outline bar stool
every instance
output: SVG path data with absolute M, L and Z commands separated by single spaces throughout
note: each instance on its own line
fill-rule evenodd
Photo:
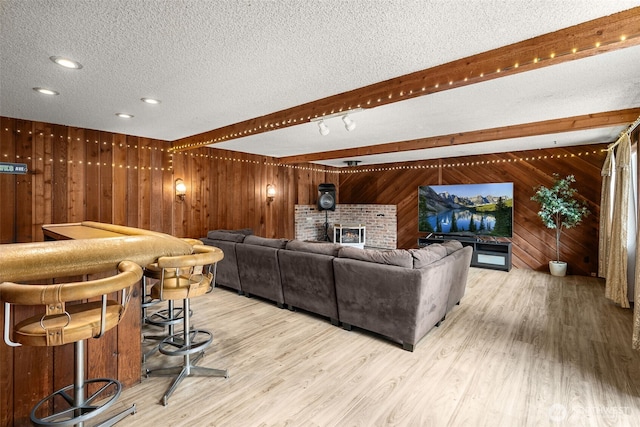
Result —
M 142 289 L 143 293 L 141 307 L 141 321 L 143 325 L 146 324 L 149 316 L 148 309 L 160 303 L 162 301 L 151 298 L 150 291 L 152 283 L 150 279 L 154 279 L 159 280 L 160 278 L 161 270 L 157 266 L 157 264 L 149 264 L 143 268 L 143 278 Z
M 184 378 L 191 376 L 228 377 L 227 370 L 200 367 L 194 365 L 204 356 L 204 349 L 211 344 L 213 337 L 212 333 L 206 330 L 191 328 L 190 299 L 204 295 L 214 283 L 216 263 L 223 258 L 223 253 L 219 248 L 201 245 L 195 245 L 193 254 L 180 256 L 159 258 L 157 264 L 162 270 L 162 276 L 159 282 L 152 287 L 151 294 L 154 298 L 170 301 L 183 299 L 182 331 L 166 338 L 160 343 L 159 350 L 162 354 L 183 357 L 183 365 L 146 371 L 147 376 L 176 376 L 162 398 L 162 403 L 166 406 L 169 398 Z M 190 355 L 200 353 L 192 360 Z
M 38 402 L 30 414 L 31 421 L 37 426 L 61 426 L 82 425 L 88 420 L 103 413 L 113 405 L 121 394 L 122 386 L 118 380 L 106 378 L 85 379 L 85 340 L 101 337 L 105 332 L 117 326 L 125 314 L 134 286 L 142 277 L 142 269 L 131 261 L 121 261 L 118 266 L 118 274 L 110 277 L 88 281 L 43 285 L 19 284 L 8 282 L 0 283 L 0 299 L 5 303 L 4 340 L 10 346 L 56 346 L 75 343 L 74 383 L 55 392 Z M 11 305 L 44 306 L 44 312 L 19 322 L 14 327 L 11 335 Z M 105 421 L 101 425 L 110 426 L 136 412 L 135 404 Z M 55 413 L 45 416 L 38 416 L 49 408 L 54 408 Z M 88 389 L 96 390 L 87 396 Z M 100 297 L 99 301 L 88 301 Z M 78 303 L 66 304 L 73 301 Z
M 146 266 L 143 270 L 143 288 L 142 311 L 142 324 L 148 323 L 155 324 L 152 322 L 147 322 L 148 318 L 148 309 L 151 307 L 156 305 L 161 302 L 159 299 L 154 299 L 150 293 L 150 288 L 151 280 L 160 280 L 162 269 L 158 267 L 157 263 L 153 263 Z M 197 245 L 203 245 L 201 240 L 189 238 L 181 238 L 182 241 L 188 243 L 192 246 Z M 161 321 L 170 317 L 166 311 L 155 321 L 162 323 L 156 326 L 164 326 Z
M 156 262 L 145 266 L 143 270 L 143 295 L 141 307 L 141 324 L 155 326 L 163 328 L 163 332 L 157 335 L 143 334 L 143 340 L 147 339 L 160 341 L 169 336 L 174 335 L 176 324 L 182 323 L 183 319 L 182 317 L 183 307 L 176 307 L 173 300 L 168 300 L 166 308 L 158 310 L 150 315 L 148 310 L 164 301 L 153 296 L 151 290 L 153 283 L 162 278 L 162 270 Z M 159 344 L 153 347 L 142 354 L 142 362 L 145 363 L 147 358 L 159 349 Z M 191 245 L 203 245 L 202 241 L 196 239 L 186 238 L 180 239 Z M 174 273 L 167 272 L 166 274 L 170 275 Z
M 162 331 L 156 334 L 145 333 L 143 330 L 142 340 L 154 340 L 159 342 L 168 336 L 173 335 L 175 325 L 182 322 L 182 307 L 175 308 L 174 301 L 168 301 L 165 308 L 159 309 L 152 313 L 149 313 L 149 309 L 164 302 L 151 294 L 153 285 L 162 278 L 162 269 L 158 267 L 157 263 L 153 263 L 145 266 L 143 270 L 143 290 L 144 292 L 142 302 L 142 326 L 148 325 L 162 328 Z M 145 363 L 147 358 L 158 350 L 160 344 L 157 344 L 142 354 L 142 362 Z

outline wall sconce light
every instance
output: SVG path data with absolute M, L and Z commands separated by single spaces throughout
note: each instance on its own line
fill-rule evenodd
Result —
M 271 184 L 267 184 L 266 190 L 267 196 L 268 201 L 271 202 L 274 200 L 276 193 L 276 189 L 275 185 Z
M 178 198 L 182 201 L 186 200 L 185 199 L 187 189 L 185 184 L 183 180 L 179 178 L 175 180 L 175 193 Z
M 270 202 L 274 200 L 276 193 L 276 188 L 274 184 L 267 184 L 266 193 L 267 191 L 267 197 Z

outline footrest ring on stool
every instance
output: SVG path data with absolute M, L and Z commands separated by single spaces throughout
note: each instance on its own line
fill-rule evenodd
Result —
M 86 390 L 90 384 L 97 384 L 104 383 L 98 390 L 89 396 L 82 402 L 76 404 L 73 397 L 75 386 L 74 384 L 65 387 L 56 391 L 38 402 L 32 410 L 30 414 L 31 421 L 36 425 L 41 426 L 70 426 L 78 424 L 99 415 L 111 407 L 116 401 L 120 395 L 122 390 L 122 386 L 120 382 L 114 379 L 104 378 L 93 379 L 85 380 L 84 385 Z M 40 418 L 36 416 L 38 409 L 49 402 L 52 402 L 48 406 L 56 408 L 65 407 L 50 415 Z M 94 404 L 95 400 L 102 401 L 100 404 Z M 112 395 L 105 395 L 108 390 Z
M 141 305 L 142 308 L 145 309 L 156 305 L 162 302 L 162 300 L 158 299 L 154 299 L 149 296 L 145 296 Z
M 168 309 L 159 310 L 150 315 L 145 319 L 145 323 L 150 325 L 157 326 L 166 326 L 178 324 L 183 322 L 183 307 L 175 307 L 173 310 L 173 318 L 171 314 Z
M 182 356 L 195 353 L 202 351 L 211 344 L 214 335 L 209 331 L 197 329 L 191 329 L 189 333 L 190 342 L 187 346 L 184 341 L 183 333 L 175 334 L 164 339 L 159 346 L 159 351 L 163 354 L 171 356 Z

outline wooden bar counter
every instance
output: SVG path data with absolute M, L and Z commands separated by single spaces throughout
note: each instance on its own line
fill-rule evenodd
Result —
M 113 237 L 122 237 L 126 235 L 124 234 L 105 229 L 92 227 L 84 225 L 81 223 L 71 223 L 67 224 L 57 224 L 45 225 L 42 227 L 44 236 L 46 241 L 55 240 L 86 239 Z
M 43 226 L 46 242 L 8 244 L 0 245 L 0 282 L 48 283 L 100 277 L 100 271 L 115 269 L 119 262 L 126 259 L 144 266 L 163 256 L 185 255 L 192 252 L 192 246 L 184 240 L 160 233 L 128 227 L 89 222 Z M 73 383 L 74 345 L 47 347 L 10 347 L 1 339 L 0 344 L 0 427 L 30 425 L 29 413 L 38 401 L 56 390 Z M 138 285 L 121 324 L 98 339 L 92 339 L 87 342 L 86 378 L 108 377 L 117 379 L 126 387 L 138 383 L 141 378 L 141 336 L 140 311 L 141 289 Z M 28 306 L 16 306 L 10 321 L 14 324 L 24 318 L 36 314 L 36 310 Z M 0 326 L 4 329 L 4 305 L 0 305 Z

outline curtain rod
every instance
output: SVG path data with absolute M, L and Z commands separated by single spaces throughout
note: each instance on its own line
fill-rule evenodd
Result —
M 610 144 L 607 148 L 608 152 L 609 151 L 615 148 L 619 143 L 621 139 L 624 134 L 630 135 L 640 123 L 640 115 L 628 128 L 626 131 L 621 132 L 619 139 L 614 143 Z
M 629 127 L 626 132 L 629 134 L 635 130 L 636 126 L 637 128 L 639 124 L 640 126 L 640 115 Z

